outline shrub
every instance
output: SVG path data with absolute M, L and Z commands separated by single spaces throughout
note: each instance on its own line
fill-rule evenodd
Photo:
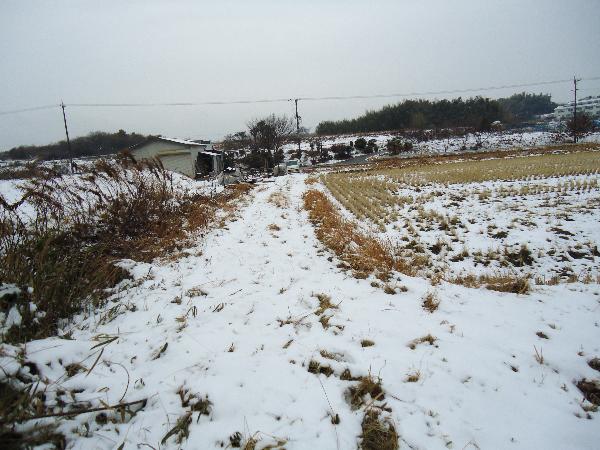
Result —
M 410 151 L 414 148 L 412 142 L 408 141 L 404 141 L 399 138 L 393 138 L 387 142 L 386 147 L 389 152 L 393 155 L 397 155 L 401 153 Z
M 365 147 L 364 153 L 366 153 L 370 154 L 378 150 L 378 146 L 375 139 L 370 139 L 367 144 L 366 149 Z
M 366 139 L 362 138 L 358 138 L 354 143 L 354 147 L 358 150 L 362 151 L 367 148 L 367 143 Z
M 351 150 L 352 150 L 350 146 L 345 144 L 333 144 L 330 149 L 334 154 L 335 155 L 335 159 L 347 159 L 351 157 Z
M 0 307 L 5 313 L 14 307 L 22 318 L 21 324 L 12 326 L 4 337 L 10 342 L 20 342 L 53 334 L 60 321 L 88 307 L 94 308 L 101 305 L 106 295 L 105 289 L 113 286 L 128 275 L 114 263 L 125 257 L 148 261 L 180 246 L 188 230 L 206 226 L 219 200 L 208 197 L 179 192 L 174 186 L 171 172 L 166 171 L 159 161 L 138 162 L 123 157 L 117 162 L 98 161 L 89 173 L 66 177 L 49 170 L 26 184 L 23 199 L 11 205 L 0 196 L 0 281 L 20 287 L 20 294 L 3 298 Z M 27 221 L 22 218 L 19 208 L 26 202 L 34 209 L 33 219 Z

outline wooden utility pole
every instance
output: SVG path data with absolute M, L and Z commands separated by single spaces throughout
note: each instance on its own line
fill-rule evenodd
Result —
M 577 144 L 577 90 L 578 90 L 577 86 L 577 82 L 581 80 L 577 79 L 574 75 L 573 79 L 574 87 L 573 91 L 574 93 L 574 98 L 573 119 L 573 142 Z
M 61 106 L 62 110 L 65 129 L 68 149 L 69 154 L 70 168 L 72 174 L 74 170 L 73 163 L 73 156 L 68 130 L 67 123 L 66 119 L 65 106 L 64 102 L 61 101 Z
M 298 113 L 298 101 L 297 97 L 294 101 L 295 101 L 295 112 L 297 128 L 297 138 L 298 150 L 299 156 L 301 151 L 300 131 L 299 123 L 300 121 L 300 117 Z

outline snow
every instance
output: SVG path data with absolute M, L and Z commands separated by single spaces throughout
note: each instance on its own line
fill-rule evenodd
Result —
M 115 185 L 115 180 L 98 178 L 93 181 L 89 180 L 87 171 L 82 171 L 78 173 L 62 175 L 52 181 L 58 186 L 68 186 L 72 188 L 76 188 L 79 194 L 80 201 L 77 205 L 65 204 L 65 207 L 80 208 L 83 204 L 92 205 L 97 201 L 97 197 L 90 192 L 90 187 L 94 187 L 94 182 L 105 194 L 112 194 L 117 191 L 127 193 L 127 187 L 123 185 Z M 216 180 L 202 181 L 192 179 L 176 172 L 166 171 L 171 179 L 174 192 L 181 195 L 215 195 L 223 191 L 223 186 Z M 21 200 L 30 181 L 23 179 L 10 179 L 8 180 L 0 180 L 0 195 L 11 205 Z M 26 222 L 33 220 L 35 216 L 35 208 L 30 202 L 25 201 L 15 210 L 21 219 Z M 148 176 L 148 181 L 152 183 L 152 177 Z
M 478 147 L 477 151 L 490 151 L 519 148 L 526 148 L 562 142 L 566 136 L 560 136 L 556 133 L 543 131 L 528 131 L 524 132 L 510 131 L 492 132 L 470 133 L 461 138 L 456 136 L 445 139 L 432 139 L 420 142 L 414 139 L 400 138 L 413 143 L 413 150 L 400 156 L 428 155 L 467 152 Z M 369 157 L 372 159 L 387 155 L 385 149 L 387 142 L 398 135 L 388 132 L 372 133 L 324 136 L 303 141 L 300 148 L 304 151 L 310 150 L 310 142 L 321 141 L 324 150 L 335 144 L 348 144 L 359 138 L 363 138 L 368 141 L 373 139 L 380 150 Z M 580 139 L 581 142 L 600 142 L 600 133 L 595 132 Z M 297 150 L 297 143 L 289 143 L 282 146 L 287 158 L 290 152 Z M 330 164 L 339 161 L 329 161 Z M 355 151 L 355 155 L 361 154 Z
M 67 435 L 71 449 L 107 449 L 147 445 L 156 448 L 226 448 L 233 433 L 260 438 L 257 449 L 284 439 L 286 449 L 357 448 L 363 411 L 350 409 L 343 394 L 354 382 L 338 379 L 346 367 L 356 376 L 371 374 L 380 378 L 403 448 L 596 449 L 600 434 L 595 412 L 586 420 L 575 380 L 599 375 L 586 362 L 600 353 L 600 289 L 597 284 L 577 283 L 535 287 L 530 295 L 502 293 L 443 283 L 433 287 L 427 279 L 399 275 L 391 284 L 406 287 L 408 292 L 389 295 L 370 284 L 374 279 L 357 280 L 336 267 L 338 262 L 319 242 L 302 206 L 305 175 L 281 177 L 256 187 L 237 214 L 224 228 L 214 230 L 179 259 L 141 263 L 123 261 L 135 278 L 118 286 L 109 304 L 89 317 L 76 317 L 62 332 L 70 331 L 71 340 L 57 337 L 30 342 L 26 348 L 26 359 L 35 363 L 47 388 L 49 402 L 63 395 L 59 392 L 76 390 L 75 399 L 98 405 L 147 399 L 147 405 L 125 423 L 98 423 L 93 412 L 62 421 L 59 429 Z M 189 437 L 179 446 L 172 437 L 162 446 L 160 441 L 186 411 L 177 392 L 182 387 L 213 402 L 210 416 L 193 413 Z M 338 308 L 326 310 L 330 326 L 324 329 L 315 313 L 318 293 L 329 295 Z M 0 365 L 8 373 L 15 373 L 17 348 L 4 344 Z M 442 303 L 435 313 L 425 312 L 420 304 L 425 293 L 434 291 Z M 331 366 L 335 373 L 328 377 L 307 372 L 310 360 Z M 89 369 L 100 356 L 94 370 L 66 377 L 64 366 L 77 362 Z M 430 333 L 438 338 L 435 345 L 422 344 L 411 350 L 409 342 Z M 281 208 L 267 201 L 277 191 L 288 197 L 290 206 Z M 417 383 L 405 382 L 408 374 L 418 370 L 421 376 Z M 321 350 L 339 354 L 336 361 L 322 357 Z M 330 413 L 339 413 L 340 424 L 331 424 Z M 113 335 L 117 339 L 101 347 L 92 348 Z M 375 346 L 361 347 L 362 339 L 373 339 Z M 535 351 L 543 352 L 544 364 L 536 362 Z M 110 321 L 107 314 L 120 304 L 115 317 Z M 281 227 L 278 232 L 268 228 L 272 223 Z M 550 338 L 537 337 L 538 330 Z
M 439 185 L 423 186 L 419 195 L 426 200 L 420 205 L 427 211 L 434 211 L 442 216 L 458 218 L 461 224 L 452 242 L 447 232 L 434 227 L 421 229 L 415 234 L 407 230 L 403 226 L 406 220 L 412 221 L 419 229 L 419 211 L 406 204 L 399 212 L 399 221 L 389 226 L 380 236 L 385 239 L 399 240 L 403 237 L 420 240 L 426 247 L 441 241 L 448 245 L 437 266 L 448 266 L 455 275 L 477 271 L 477 264 L 472 257 L 459 262 L 452 262 L 450 258 L 461 253 L 466 246 L 471 255 L 475 252 L 502 252 L 505 248 L 516 252 L 525 243 L 533 255 L 534 263 L 520 267 L 511 267 L 512 271 L 522 275 L 533 273 L 548 280 L 555 276 L 566 272 L 570 274 L 600 276 L 600 268 L 597 255 L 597 246 L 600 241 L 600 230 L 598 226 L 598 216 L 589 212 L 600 204 L 598 187 L 589 190 L 579 189 L 561 191 L 559 187 L 570 183 L 599 181 L 599 175 L 569 176 L 539 180 L 499 181 L 446 186 Z M 491 261 L 486 272 L 506 270 L 498 261 Z M 398 191 L 398 195 L 410 195 L 414 192 L 409 187 Z M 479 192 L 491 192 L 490 199 L 478 199 Z M 525 189 L 529 189 L 528 194 L 519 194 Z
M 163 136 L 159 136 L 158 139 L 171 142 L 187 145 L 192 146 L 205 146 L 208 144 L 203 144 L 196 142 L 193 141 L 176 138 L 172 138 Z

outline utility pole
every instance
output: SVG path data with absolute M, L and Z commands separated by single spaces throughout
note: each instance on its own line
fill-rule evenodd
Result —
M 574 93 L 574 99 L 573 120 L 573 142 L 577 144 L 577 121 L 576 123 L 577 117 L 577 90 L 578 92 L 577 83 L 581 80 L 577 79 L 574 75 L 573 79 L 574 87 L 573 91 Z
M 295 100 L 294 98 L 295 104 L 295 112 L 297 128 L 297 134 L 298 152 L 300 156 L 301 150 L 300 133 L 300 129 L 299 125 L 300 121 L 300 117 L 298 113 L 298 103 L 299 99 L 297 97 Z
M 67 124 L 65 110 L 65 105 L 63 101 L 61 100 L 61 105 L 62 110 L 67 142 L 69 154 L 70 166 L 71 173 L 73 173 L 73 155 L 71 146 L 70 141 Z

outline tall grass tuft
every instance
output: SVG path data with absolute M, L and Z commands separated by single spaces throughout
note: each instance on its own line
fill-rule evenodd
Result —
M 357 274 L 374 274 L 383 279 L 388 279 L 393 270 L 405 273 L 412 273 L 411 269 L 400 260 L 395 258 L 390 246 L 372 237 L 358 231 L 353 223 L 344 219 L 336 210 L 333 204 L 322 191 L 311 189 L 304 194 L 304 205 L 309 214 L 310 219 L 316 227 L 316 237 L 328 247 Z
M 138 162 L 126 156 L 115 161 L 99 160 L 86 174 L 64 175 L 49 169 L 40 169 L 39 175 L 23 184 L 23 197 L 11 205 L 0 195 L 0 283 L 12 284 L 20 288 L 20 294 L 2 298 L 0 308 L 6 313 L 15 306 L 22 319 L 20 325 L 14 325 L 3 333 L 2 341 L 16 343 L 54 334 L 61 320 L 85 309 L 101 306 L 107 290 L 129 275 L 114 263 L 123 258 L 147 261 L 177 248 L 190 230 L 206 226 L 219 204 L 236 193 L 229 192 L 222 197 L 213 198 L 181 191 L 174 186 L 172 173 L 164 169 L 159 160 Z M 24 208 L 34 211 L 24 215 Z

